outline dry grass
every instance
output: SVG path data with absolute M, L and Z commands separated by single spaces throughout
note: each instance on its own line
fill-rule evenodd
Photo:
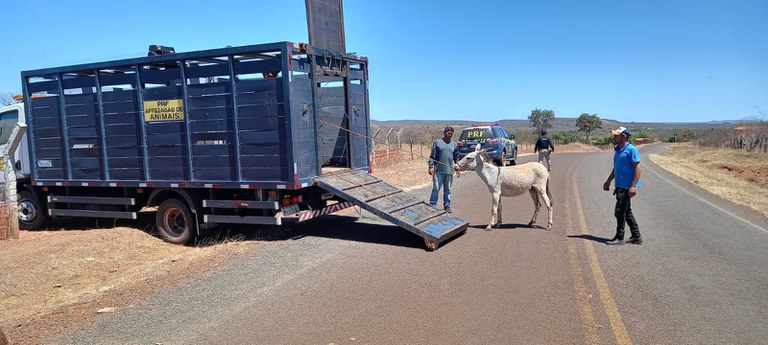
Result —
M 243 252 L 247 247 L 247 243 L 226 241 L 206 247 L 191 247 L 168 244 L 156 237 L 134 228 L 119 227 L 110 229 L 96 229 L 29 232 L 21 231 L 19 240 L 0 241 L 0 268 L 4 274 L 0 282 L 0 327 L 10 335 L 16 333 L 14 329 L 28 320 L 38 319 L 62 307 L 88 302 L 121 289 L 150 284 L 161 277 L 197 270 L 202 266 L 215 263 Z
M 726 149 L 705 148 L 688 143 L 672 145 L 662 154 L 650 154 L 650 159 L 667 170 L 680 177 L 696 184 L 702 188 L 726 199 L 753 209 L 768 217 L 768 160 L 768 154 Z

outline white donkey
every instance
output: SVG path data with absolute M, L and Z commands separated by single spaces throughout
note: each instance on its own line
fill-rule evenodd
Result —
M 553 223 L 553 214 L 552 199 L 549 187 L 549 173 L 546 167 L 537 162 L 533 162 L 515 166 L 499 167 L 487 162 L 485 150 L 481 150 L 479 143 L 474 151 L 458 162 L 460 171 L 475 170 L 487 185 L 492 195 L 492 201 L 491 220 L 486 229 L 491 231 L 494 226 L 500 225 L 502 216 L 501 196 L 514 197 L 529 191 L 534 203 L 535 209 L 532 219 L 528 225 L 532 226 L 536 221 L 542 202 L 548 208 L 548 223 L 547 230 L 551 230 Z

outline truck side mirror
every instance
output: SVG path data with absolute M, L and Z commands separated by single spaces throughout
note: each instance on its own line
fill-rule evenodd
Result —
M 509 139 L 515 139 L 515 135 L 514 134 L 510 134 L 509 137 Z

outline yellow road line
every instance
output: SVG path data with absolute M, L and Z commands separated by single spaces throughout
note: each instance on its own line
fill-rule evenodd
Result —
M 597 332 L 597 327 L 590 302 L 578 257 L 576 242 L 568 240 L 568 252 L 570 260 L 570 268 L 574 282 L 574 286 L 577 296 L 577 304 L 581 315 L 583 331 L 587 344 L 600 344 L 599 338 Z M 570 205 L 565 205 L 567 224 L 567 229 L 573 229 L 572 215 Z M 566 231 L 571 233 L 568 235 L 575 235 L 572 231 Z
M 589 259 L 589 264 L 594 276 L 601 300 L 610 322 L 615 337 L 618 344 L 627 345 L 631 345 L 632 343 L 617 307 L 612 296 L 610 289 L 601 268 L 591 241 L 584 241 L 586 252 Z M 574 192 L 577 211 L 582 234 L 588 234 L 588 229 L 582 207 L 576 181 L 576 174 L 572 174 L 572 187 Z

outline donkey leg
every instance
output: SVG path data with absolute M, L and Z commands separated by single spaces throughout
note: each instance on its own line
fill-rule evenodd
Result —
M 498 208 L 497 215 L 497 221 L 495 225 L 498 227 L 499 226 L 502 224 L 502 218 L 503 220 L 502 211 L 502 200 L 500 195 L 499 198 Z
M 549 196 L 549 194 L 542 191 L 539 194 L 540 199 L 543 200 L 544 205 L 547 207 L 548 211 L 548 225 L 546 229 L 546 230 L 550 231 L 553 225 L 553 208 L 552 201 Z
M 500 194 L 494 193 L 493 192 L 492 197 L 492 198 L 491 221 L 486 228 L 486 230 L 492 230 L 492 227 L 496 225 L 498 222 L 498 211 Z
M 538 192 L 534 189 L 536 188 L 531 188 L 529 191 L 531 195 L 534 205 L 534 212 L 531 220 L 527 226 L 531 227 L 535 224 L 539 211 L 540 211 L 541 203 Z

